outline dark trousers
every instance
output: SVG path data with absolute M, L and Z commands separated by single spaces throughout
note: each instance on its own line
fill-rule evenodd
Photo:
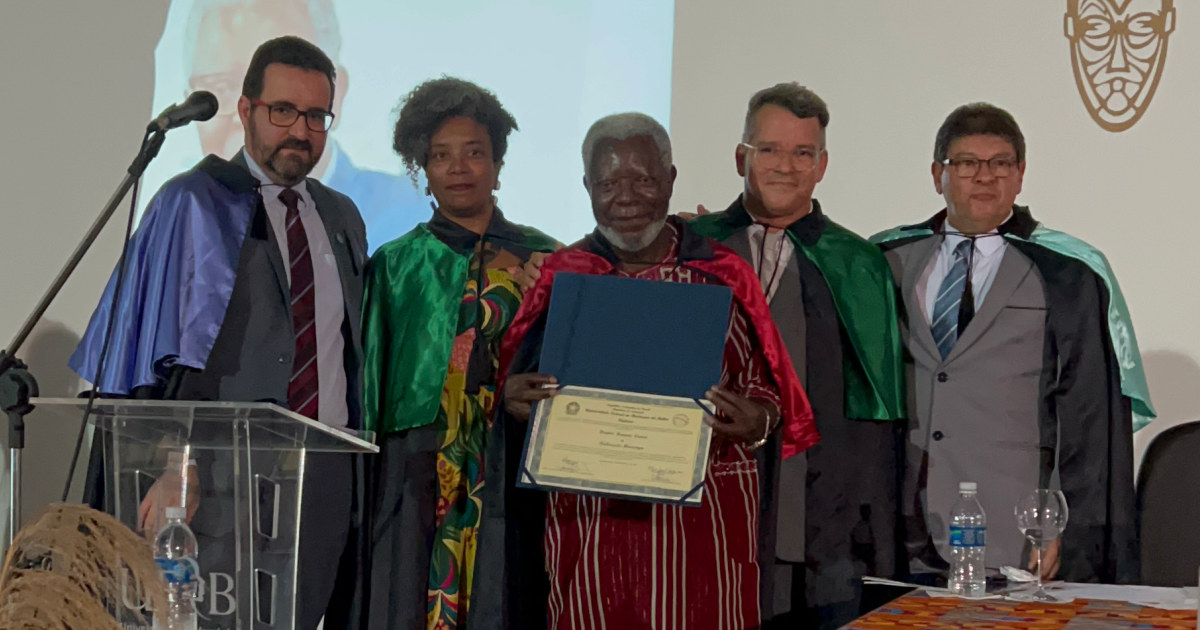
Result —
M 362 579 L 362 541 L 356 515 L 360 505 L 361 479 L 358 469 L 362 464 L 361 456 L 335 453 L 308 453 L 306 457 L 305 477 L 301 508 L 301 525 L 298 555 L 298 579 L 295 589 L 295 627 L 299 630 L 315 630 L 324 616 L 326 620 L 325 628 L 340 630 L 357 626 L 353 621 L 361 614 L 362 605 L 355 584 Z M 221 484 L 212 480 L 211 459 L 220 455 L 203 452 L 198 454 L 202 475 L 201 487 L 216 492 L 223 500 L 218 504 L 203 502 L 192 525 L 199 530 L 203 565 L 205 549 L 204 532 L 211 532 L 215 539 L 227 534 L 233 526 L 228 514 L 228 492 L 221 494 Z M 115 511 L 114 497 L 107 494 L 106 454 L 111 458 L 112 442 L 106 435 L 97 433 L 88 467 L 84 501 L 94 508 L 111 513 Z M 234 572 L 233 557 L 228 547 L 218 545 L 211 549 L 213 563 L 208 568 L 229 573 Z M 141 497 L 130 494 L 121 509 L 128 513 L 136 508 Z M 144 456 L 145 461 L 153 461 L 152 447 Z
M 296 586 L 296 630 L 315 630 L 324 616 L 327 630 L 351 628 L 351 620 L 358 614 L 359 606 L 354 595 L 360 564 L 359 528 L 354 526 L 358 477 L 356 470 L 359 456 L 337 453 L 309 453 L 306 460 L 298 557 L 298 582 Z
M 436 509 L 439 490 L 437 473 L 438 429 L 431 425 L 383 436 L 380 442 L 380 454 L 373 457 L 370 475 L 372 483 L 368 503 L 370 542 L 369 579 L 365 584 L 364 604 L 367 608 L 364 630 L 416 630 L 425 628 L 429 607 L 429 575 L 432 549 L 436 526 Z

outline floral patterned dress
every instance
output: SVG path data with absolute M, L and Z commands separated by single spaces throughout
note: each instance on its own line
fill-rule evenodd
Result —
M 472 257 L 469 279 L 459 311 L 457 334 L 436 422 L 439 450 L 437 455 L 438 493 L 436 512 L 436 527 L 430 561 L 428 628 L 434 630 L 465 628 L 470 597 L 478 528 L 481 517 L 485 444 L 488 424 L 496 400 L 495 379 L 500 343 L 519 307 L 521 291 L 512 273 L 520 260 L 508 251 L 494 249 L 491 241 L 484 240 L 481 254 Z

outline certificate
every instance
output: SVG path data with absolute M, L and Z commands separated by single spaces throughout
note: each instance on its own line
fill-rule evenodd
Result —
M 518 486 L 697 506 L 701 503 L 712 431 L 703 416 L 716 413 L 711 403 L 690 398 L 662 396 L 576 386 L 564 386 L 555 397 L 538 403 L 532 416 Z

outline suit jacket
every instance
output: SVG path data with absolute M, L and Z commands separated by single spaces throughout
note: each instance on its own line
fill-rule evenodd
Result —
M 1131 582 L 1137 579 L 1136 534 L 1133 526 L 1132 431 L 1129 399 L 1121 395 L 1119 370 L 1106 324 L 1108 294 L 1101 279 L 1081 262 L 1023 240 L 1009 239 L 998 271 L 982 305 L 945 360 L 938 352 L 917 291 L 918 282 L 938 251 L 942 238 L 934 236 L 887 241 L 883 246 L 897 282 L 906 316 L 900 322 L 908 356 L 910 415 L 903 499 L 910 557 L 919 568 L 944 569 L 949 556 L 948 521 L 960 481 L 978 482 L 979 498 L 988 517 L 987 566 L 1023 565 L 1029 551 L 1015 523 L 1014 507 L 1021 497 L 1038 487 L 1061 487 L 1069 502 L 1070 518 L 1063 540 L 1061 578 L 1073 581 Z M 999 231 L 1026 239 L 1037 222 L 1022 208 Z M 938 234 L 945 216 L 941 214 L 922 226 Z
M 262 201 L 258 195 L 255 212 L 242 247 L 233 290 L 222 326 L 203 370 L 187 372 L 181 380 L 177 397 L 183 399 L 207 399 L 227 401 L 271 401 L 286 407 L 288 386 L 293 369 L 294 339 L 289 287 L 282 254 Z M 348 427 L 361 427 L 362 408 L 361 401 L 363 355 L 360 324 L 364 289 L 364 274 L 367 248 L 365 226 L 355 204 L 346 196 L 310 178 L 306 184 L 329 237 L 341 280 L 345 317 L 342 328 L 347 385 Z M 236 190 L 254 190 L 259 184 L 247 168 L 243 155 L 240 151 L 235 159 L 225 164 L 210 163 L 220 182 Z

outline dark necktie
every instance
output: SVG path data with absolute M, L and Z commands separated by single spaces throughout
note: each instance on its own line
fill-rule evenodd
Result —
M 318 419 L 319 391 L 319 377 L 317 361 L 317 338 L 315 326 L 315 307 L 314 272 L 307 235 L 299 213 L 300 194 L 291 189 L 284 189 L 279 195 L 279 199 L 286 205 L 286 225 L 290 270 L 290 295 L 293 318 L 295 350 L 292 373 L 288 390 L 288 405 L 291 410 L 314 420 Z
M 957 342 L 960 331 L 960 306 L 966 292 L 970 297 L 971 293 L 966 291 L 967 284 L 970 280 L 968 270 L 970 250 L 974 242 L 968 239 L 959 243 L 953 251 L 953 260 L 946 276 L 940 286 L 938 296 L 935 302 L 931 327 L 931 332 L 943 359 L 947 357 Z

